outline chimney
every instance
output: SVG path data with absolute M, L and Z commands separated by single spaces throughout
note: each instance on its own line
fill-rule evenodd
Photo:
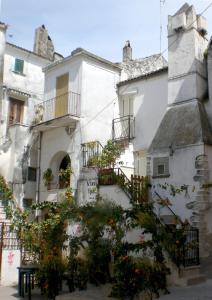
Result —
M 123 62 L 130 62 L 128 61 L 132 60 L 132 49 L 130 45 L 130 41 L 128 41 L 130 40 L 126 41 L 126 43 L 123 49 Z
M 4 23 L 0 22 L 0 85 L 4 84 L 3 83 L 3 78 L 4 62 L 4 57 L 6 42 L 6 31 L 8 26 Z
M 48 30 L 46 29 L 44 25 L 41 25 L 43 26 L 37 28 L 35 31 L 34 47 L 34 51 L 35 53 L 44 57 L 50 60 L 53 60 L 54 58 L 54 46 L 52 41 L 49 35 L 48 34 Z
M 168 44 L 169 48 L 168 59 L 168 104 L 179 103 L 194 99 L 198 100 L 202 100 L 206 92 L 207 87 L 206 74 L 206 67 L 204 61 L 204 53 L 207 47 L 207 40 L 205 36 L 207 32 L 207 22 L 204 17 L 197 15 L 193 6 L 189 6 L 186 2 L 175 15 L 169 16 L 168 23 Z

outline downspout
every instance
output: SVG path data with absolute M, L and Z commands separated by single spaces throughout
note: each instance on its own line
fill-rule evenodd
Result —
M 4 58 L 6 43 L 6 35 L 7 25 L 3 23 L 0 22 L 0 121 L 3 121 L 3 106 L 4 90 L 3 92 L 4 80 L 3 76 L 4 74 Z M 2 128 L 0 128 L 0 134 L 2 137 L 3 133 Z
M 41 173 L 40 169 L 41 159 L 41 152 L 42 136 L 42 132 L 39 132 L 38 143 L 38 154 L 37 159 L 38 157 L 37 173 L 36 188 L 36 204 L 39 204 L 40 202 L 40 181 Z

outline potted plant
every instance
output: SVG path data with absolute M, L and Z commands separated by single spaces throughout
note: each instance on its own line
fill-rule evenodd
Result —
M 72 173 L 72 170 L 70 165 L 68 165 L 66 169 L 60 169 L 59 174 L 59 187 L 62 188 L 66 188 L 70 186 L 70 177 Z
M 99 174 L 99 184 L 108 185 L 113 184 L 114 182 L 114 171 L 113 169 L 116 161 L 119 157 L 121 155 L 121 151 L 120 147 L 117 143 L 113 143 L 110 139 L 104 147 L 100 156 L 98 160 Z
M 51 168 L 47 168 L 43 173 L 43 175 L 44 185 L 48 188 L 46 189 L 50 189 L 50 184 L 53 179 L 54 175 L 53 177 L 52 169 Z

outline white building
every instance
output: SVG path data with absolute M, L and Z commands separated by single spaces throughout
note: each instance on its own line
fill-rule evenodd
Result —
M 43 115 L 42 122 L 33 127 L 33 131 L 39 133 L 40 143 L 39 167 L 40 171 L 39 184 L 38 201 L 51 200 L 57 200 L 60 193 L 63 188 L 59 181 L 59 170 L 66 167 L 70 162 L 73 172 L 71 182 L 71 186 L 75 193 L 78 192 L 78 201 L 86 200 L 83 196 L 89 184 L 85 178 L 83 183 L 83 176 L 87 176 L 96 183 L 97 175 L 85 167 L 85 156 L 83 160 L 83 148 L 90 143 L 96 141 L 96 148 L 100 142 L 103 146 L 110 137 L 111 139 L 112 123 L 114 116 L 117 97 L 116 92 L 116 85 L 119 81 L 121 69 L 119 66 L 84 50 L 79 48 L 72 52 L 70 56 L 50 65 L 45 68 L 45 101 L 41 104 L 41 108 Z M 49 167 L 53 173 L 53 178 L 49 189 L 44 185 L 43 174 Z
M 15 201 L 17 206 L 24 208 L 29 207 L 35 199 L 36 191 L 37 146 L 36 145 L 37 136 L 32 134 L 30 127 L 34 117 L 34 106 L 43 101 L 44 87 L 44 77 L 43 68 L 53 61 L 61 58 L 60 54 L 55 54 L 52 42 L 48 36 L 48 32 L 43 25 L 36 30 L 34 52 L 10 43 L 6 42 L 6 33 L 7 27 L 4 23 L 0 23 L 0 173 L 10 185 L 13 191 Z M 17 271 L 16 267 L 20 265 L 20 251 L 7 245 L 5 241 L 3 250 L 1 245 L 0 258 L 1 284 L 13 284 L 17 279 Z M 9 231 L 6 224 L 10 223 L 6 218 L 1 199 L 0 202 L 0 222 L 1 234 L 3 229 Z M 10 261 L 8 257 L 13 258 Z
M 0 59 L 3 77 L 2 81 L 1 118 L 0 130 L 2 138 L 1 151 L 0 172 L 13 185 L 14 193 L 20 205 L 24 206 L 23 199 L 39 202 L 46 201 L 59 201 L 64 192 L 64 188 L 70 185 L 62 181 L 59 175 L 61 169 L 65 170 L 70 164 L 73 171 L 70 182 L 78 203 L 95 200 L 98 175 L 95 169 L 89 167 L 89 159 L 101 152 L 101 147 L 110 139 L 120 144 L 123 150 L 120 160 L 124 162 L 119 171 L 125 174 L 125 180 L 129 182 L 131 174 L 152 176 L 153 199 L 168 197 L 172 204 L 172 211 L 184 221 L 187 219 L 194 226 L 199 229 L 201 245 L 200 253 L 203 270 L 208 274 L 212 256 L 211 248 L 212 242 L 211 205 L 210 190 L 205 190 L 204 185 L 210 184 L 212 164 L 211 160 L 212 92 L 212 43 L 208 44 L 206 38 L 206 20 L 196 14 L 193 7 L 185 4 L 174 16 L 170 16 L 168 26 L 169 52 L 168 63 L 160 54 L 141 59 L 132 59 L 132 49 L 128 40 L 123 50 L 123 61 L 117 65 L 80 48 L 73 51 L 70 56 L 63 59 L 54 53 L 53 45 L 45 28 L 41 27 L 36 33 L 34 53 L 5 42 L 5 25 L 1 24 L 1 33 L 2 45 Z M 130 196 L 116 185 L 100 186 L 100 194 L 125 206 L 129 205 Z M 168 225 L 174 223 L 173 213 L 167 207 L 158 205 L 158 213 Z M 51 174 L 48 185 L 42 177 L 49 169 Z M 179 187 L 182 190 L 173 197 L 173 190 Z M 208 60 L 204 55 L 208 46 Z M 209 100 L 206 94 L 209 89 Z M 208 62 L 208 72 L 205 66 Z
M 168 197 L 172 204 L 171 208 L 174 213 L 180 217 L 182 221 L 186 220 L 194 227 L 199 229 L 200 249 L 200 260 L 202 269 L 206 275 L 211 276 L 212 258 L 212 226 L 211 219 L 212 211 L 211 207 L 212 203 L 210 188 L 206 188 L 212 180 L 212 168 L 211 161 L 212 157 L 211 104 L 211 64 L 210 60 L 211 50 L 211 44 L 208 49 L 208 41 L 206 37 L 207 31 L 207 23 L 203 16 L 197 15 L 193 6 L 186 4 L 174 15 L 169 17 L 168 26 L 168 42 L 169 46 L 168 59 L 168 101 L 167 110 L 161 123 L 153 139 L 148 151 L 148 175 L 152 176 L 153 192 L 155 199 Z M 167 206 L 158 206 L 159 213 L 167 223 L 174 223 L 175 217 Z M 208 86 L 210 96 L 208 98 Z

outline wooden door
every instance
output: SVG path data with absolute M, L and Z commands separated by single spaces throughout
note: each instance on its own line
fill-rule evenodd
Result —
M 21 124 L 23 120 L 24 103 L 23 101 L 11 98 L 10 99 L 9 117 L 9 125 L 17 124 Z
M 55 110 L 55 117 L 59 117 L 68 114 L 68 92 L 69 74 L 67 73 L 59 77 L 57 77 L 56 82 L 56 93 Z

